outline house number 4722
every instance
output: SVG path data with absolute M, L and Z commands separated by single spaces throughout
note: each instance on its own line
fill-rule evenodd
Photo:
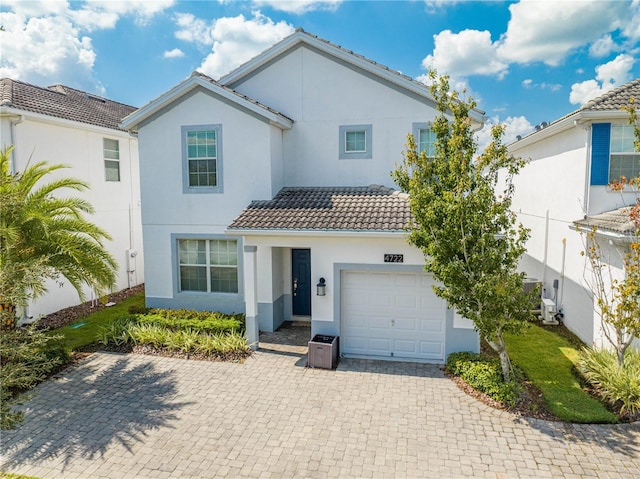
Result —
M 401 254 L 384 254 L 384 262 L 387 263 L 403 263 L 403 255 Z

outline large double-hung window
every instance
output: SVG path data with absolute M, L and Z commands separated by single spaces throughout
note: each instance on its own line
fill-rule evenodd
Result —
M 618 181 L 622 175 L 628 179 L 640 176 L 640 152 L 636 151 L 634 144 L 635 139 L 633 126 L 624 124 L 611 124 L 610 152 L 609 171 L 609 182 Z
M 206 292 L 213 293 L 238 293 L 238 247 L 237 240 L 178 239 L 179 275 L 179 283 L 180 291 Z
M 184 182 L 184 192 L 189 193 L 222 192 L 221 130 L 221 125 L 197 125 L 195 126 L 183 126 L 182 130 Z

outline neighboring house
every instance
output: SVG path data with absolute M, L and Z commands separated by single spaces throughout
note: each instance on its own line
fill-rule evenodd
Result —
M 23 171 L 28 164 L 43 161 L 53 164 L 61 163 L 70 166 L 51 175 L 50 179 L 72 177 L 88 182 L 90 189 L 80 194 L 91 203 L 96 213 L 88 218 L 109 233 L 113 240 L 104 244 L 119 264 L 115 292 L 144 282 L 142 247 L 137 139 L 118 126 L 121 119 L 135 110 L 136 108 L 57 84 L 46 88 L 6 78 L 0 80 L 0 136 L 2 149 L 14 145 L 12 156 L 12 171 Z M 49 281 L 48 293 L 31 303 L 24 313 L 24 320 L 33 320 L 63 308 L 79 304 L 80 300 L 76 290 L 62 278 L 59 282 Z M 95 293 L 86 288 L 86 299 L 95 299 Z M 78 193 L 68 189 L 64 194 L 73 195 Z
M 273 331 L 288 319 L 310 320 L 312 334 L 339 335 L 341 352 L 346 355 L 440 362 L 453 350 L 479 350 L 479 338 L 469 321 L 459 318 L 432 292 L 433 278 L 423 271 L 424 260 L 420 251 L 408 245 L 404 229 L 410 214 L 406 197 L 391 189 L 390 173 L 401 159 L 407 134 L 413 131 L 425 149 L 434 143 L 428 123 L 437 114 L 427 86 L 310 34 L 299 30 L 218 81 L 197 73 L 126 118 L 121 126 L 139 133 L 147 306 L 246 312 L 248 340 L 257 347 L 258 330 Z M 474 109 L 472 118 L 479 129 L 484 119 L 483 113 Z
M 528 250 L 521 263 L 522 268 L 529 275 L 543 282 L 546 297 L 554 300 L 562 314 L 565 325 L 588 344 L 603 345 L 602 325 L 589 286 L 593 276 L 582 253 L 585 249 L 585 233 L 597 227 L 597 238 L 603 249 L 613 277 L 624 277 L 621 259 L 635 235 L 636 227 L 630 220 L 627 206 L 635 204 L 639 190 L 628 186 L 623 192 L 614 191 L 607 185 L 623 175 L 630 179 L 640 174 L 640 153 L 635 152 L 633 127 L 628 124 L 628 113 L 622 110 L 632 97 L 640 100 L 640 79 L 636 79 L 589 102 L 578 110 L 552 123 L 539 125 L 534 132 L 509 146 L 510 153 L 531 160 L 515 180 L 515 193 L 513 208 L 522 223 L 531 229 L 531 237 L 527 245 Z

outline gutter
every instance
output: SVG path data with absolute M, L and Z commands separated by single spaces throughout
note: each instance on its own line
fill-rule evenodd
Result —
M 227 228 L 224 233 L 231 236 L 276 236 L 299 237 L 327 236 L 330 237 L 356 237 L 379 238 L 403 238 L 407 232 L 401 230 L 388 231 L 374 230 L 370 231 L 354 230 L 335 230 L 327 229 L 305 230 L 289 230 L 267 229 L 239 229 Z
M 604 230 L 596 227 L 595 232 L 596 235 L 605 239 L 608 239 L 611 244 L 617 244 L 622 245 L 629 244 L 640 241 L 640 239 L 637 235 L 621 233 L 609 230 Z M 585 227 L 583 226 L 579 226 L 572 224 L 569 228 L 580 233 L 590 233 L 595 230 L 592 228 Z

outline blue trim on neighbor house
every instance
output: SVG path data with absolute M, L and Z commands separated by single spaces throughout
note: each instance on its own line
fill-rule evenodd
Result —
M 591 148 L 591 168 L 590 185 L 607 185 L 609 181 L 610 142 L 611 128 L 611 123 L 592 123 Z

